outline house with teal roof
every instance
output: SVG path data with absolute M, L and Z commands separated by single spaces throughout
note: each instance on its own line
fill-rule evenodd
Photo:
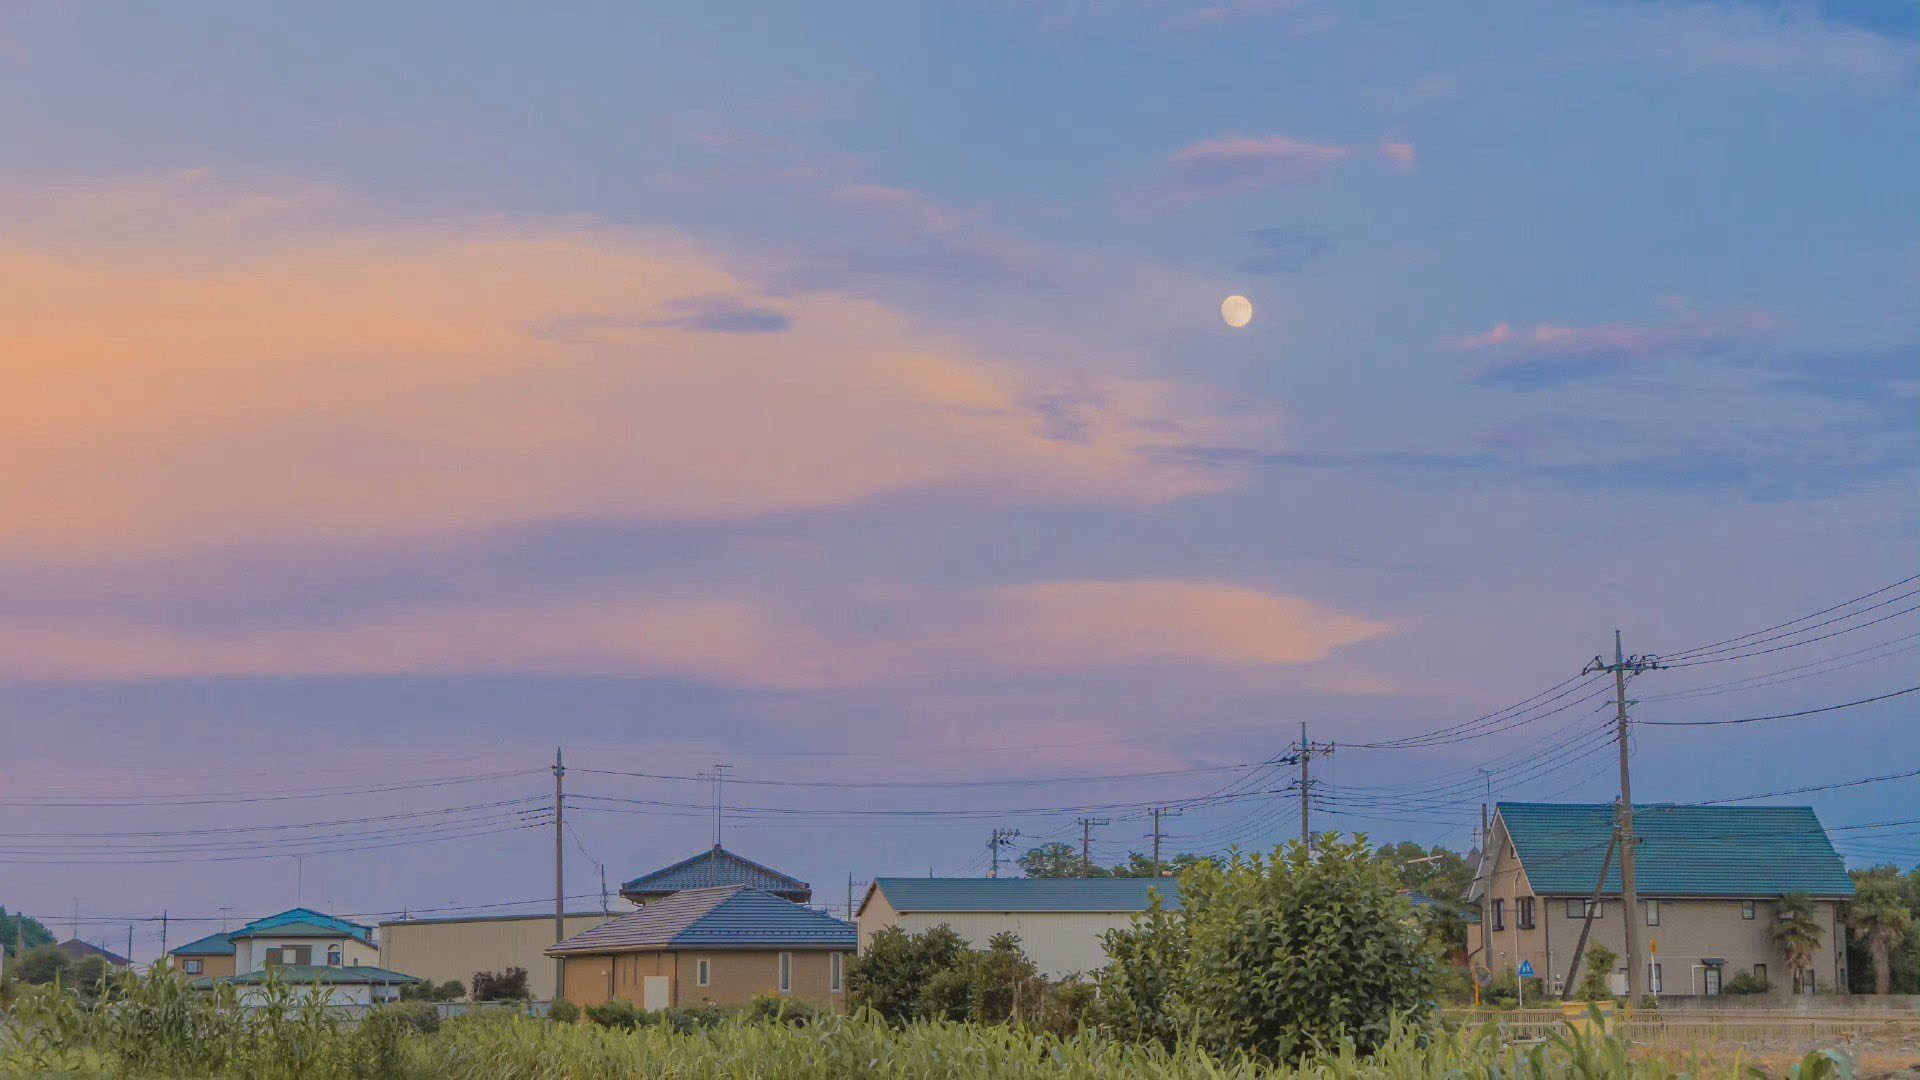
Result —
M 1635 919 L 1646 965 L 1640 984 L 1667 998 L 1721 995 L 1737 975 L 1746 985 L 1762 979 L 1780 993 L 1800 993 L 1846 985 L 1846 931 L 1837 909 L 1853 892 L 1852 880 L 1812 808 L 1806 807 L 1650 804 L 1635 806 L 1637 911 L 1623 910 L 1619 858 L 1607 858 L 1616 823 L 1612 804 L 1501 802 L 1495 806 L 1470 898 L 1482 917 L 1468 928 L 1473 961 L 1498 975 L 1529 965 L 1554 993 L 1563 987 L 1581 930 L 1592 910 L 1590 940 L 1625 958 L 1625 919 Z M 1796 968 L 1775 943 L 1775 928 L 1783 917 L 1782 898 L 1806 897 L 1821 941 L 1809 963 Z M 1616 991 L 1625 991 L 1624 958 L 1611 975 Z
M 233 931 L 210 935 L 169 951 L 182 972 L 200 976 L 194 985 L 209 989 L 218 984 L 230 984 L 239 989 L 242 1005 L 259 997 L 260 987 L 275 977 L 298 988 L 301 993 L 320 993 L 329 1004 L 362 1006 L 397 999 L 400 987 L 420 980 L 382 967 L 371 927 L 300 907 L 255 920 Z

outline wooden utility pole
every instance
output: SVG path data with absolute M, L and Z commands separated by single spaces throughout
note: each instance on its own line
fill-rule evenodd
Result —
M 1153 824 L 1152 843 L 1153 876 L 1158 877 L 1163 876 L 1164 870 L 1161 856 L 1162 818 L 1168 816 L 1178 816 L 1184 811 L 1161 806 L 1150 809 Z
M 555 761 L 552 769 L 555 782 L 553 807 L 555 899 L 554 916 L 554 944 L 565 939 L 564 882 L 564 799 L 563 780 L 565 772 L 561 748 L 556 746 Z M 554 1000 L 559 1000 L 564 992 L 565 958 L 556 956 L 554 960 L 555 970 Z
M 1019 829 L 996 829 L 992 832 L 988 845 L 990 852 L 990 865 L 989 878 L 997 878 L 1001 849 L 1010 845 L 1012 839 L 1021 835 Z
M 1639 928 L 1643 917 L 1638 905 L 1636 878 L 1636 848 L 1638 841 L 1633 832 L 1633 808 L 1630 781 L 1630 746 L 1628 704 L 1625 692 L 1627 676 L 1663 667 L 1654 656 L 1630 656 L 1624 653 L 1621 631 L 1615 630 L 1615 662 L 1607 664 L 1602 656 L 1597 656 L 1582 672 L 1610 672 L 1614 675 L 1618 758 L 1620 778 L 1620 799 L 1617 812 L 1627 973 L 1626 997 L 1630 1007 L 1638 1003 L 1640 989 L 1645 981 L 1639 943 Z

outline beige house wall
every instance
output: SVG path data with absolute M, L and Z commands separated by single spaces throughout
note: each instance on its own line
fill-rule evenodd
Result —
M 843 986 L 836 991 L 831 984 L 832 952 L 825 950 L 792 950 L 792 989 L 785 995 L 778 995 L 779 950 L 654 950 L 567 957 L 565 998 L 583 1006 L 602 1004 L 612 997 L 643 1005 L 645 976 L 667 975 L 671 978 L 669 1004 L 685 1008 L 743 1006 L 759 995 L 784 996 L 824 1009 L 845 1011 L 844 970 L 851 953 L 842 953 Z M 698 960 L 709 960 L 709 986 L 698 986 Z
M 409 920 L 380 924 L 381 967 L 438 983 L 457 979 L 470 990 L 475 971 L 496 971 L 515 966 L 527 969 L 529 990 L 536 1000 L 550 1000 L 554 994 L 554 962 L 543 951 L 554 943 L 553 917 L 549 916 L 447 920 Z M 608 921 L 612 917 L 597 913 L 567 915 L 564 932 L 570 937 Z
M 198 956 L 186 957 L 170 956 L 170 965 L 174 971 L 196 978 L 203 977 L 222 977 L 235 975 L 235 955 Z M 186 967 L 187 961 L 199 961 L 202 969 L 197 972 L 188 972 Z
M 984 948 L 995 934 L 1010 931 L 1019 936 L 1022 949 L 1046 977 L 1057 979 L 1074 973 L 1087 974 L 1108 965 L 1102 937 L 1108 930 L 1125 928 L 1131 924 L 1132 912 L 900 912 L 894 909 L 882 890 L 874 889 L 857 916 L 858 942 L 863 951 L 870 945 L 874 933 L 888 926 L 898 926 L 909 933 L 919 933 L 945 923 L 973 947 Z
M 1640 942 L 1648 963 L 1660 963 L 1661 992 L 1669 996 L 1702 995 L 1705 984 L 1703 958 L 1723 958 L 1722 982 L 1764 963 L 1768 978 L 1779 991 L 1791 991 L 1791 975 L 1783 955 L 1771 942 L 1779 897 L 1753 896 L 1753 919 L 1743 918 L 1743 899 L 1666 897 L 1643 893 L 1639 912 Z M 1487 881 L 1489 898 L 1505 900 L 1504 928 L 1484 935 L 1492 939 L 1484 957 L 1476 951 L 1474 959 L 1498 974 L 1516 971 L 1527 960 L 1555 991 L 1562 985 L 1584 920 L 1567 915 L 1567 900 L 1586 897 L 1537 896 L 1501 830 L 1494 829 L 1492 850 L 1496 853 Z M 1811 964 L 1815 979 L 1823 987 L 1844 986 L 1844 939 L 1837 924 L 1838 900 L 1814 900 L 1822 943 Z M 1602 944 L 1621 957 L 1615 972 L 1625 975 L 1625 932 L 1618 895 L 1603 899 L 1600 916 L 1593 921 L 1589 942 Z M 1469 927 L 1469 950 L 1480 950 L 1490 905 L 1480 904 L 1482 924 Z M 1528 897 L 1535 900 L 1534 928 L 1519 928 L 1518 900 Z M 1649 902 L 1657 902 L 1659 926 L 1646 925 Z

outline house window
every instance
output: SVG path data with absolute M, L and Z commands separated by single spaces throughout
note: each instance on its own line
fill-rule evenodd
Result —
M 1505 899 L 1493 899 L 1491 907 L 1491 921 L 1493 930 L 1497 931 L 1505 929 Z
M 830 992 L 839 993 L 842 989 L 842 974 L 843 954 L 837 952 L 830 954 Z
M 1516 922 L 1519 929 L 1526 930 L 1531 930 L 1535 928 L 1535 897 L 1521 897 L 1516 899 Z
M 341 966 L 343 962 L 343 955 L 341 946 L 329 946 L 327 952 L 327 962 L 328 966 Z
M 790 992 L 792 988 L 792 952 L 781 952 L 778 957 L 778 990 L 783 993 Z
M 1721 969 L 1716 966 L 1708 966 L 1703 969 L 1703 996 L 1719 996 L 1721 992 Z
M 1767 966 L 1765 963 L 1756 963 L 1753 968 L 1754 974 L 1759 981 L 1766 982 L 1768 979 Z
M 1660 926 L 1660 909 L 1658 900 L 1646 900 L 1645 905 L 1645 924 L 1649 926 Z
M 1741 917 L 1745 920 L 1753 920 L 1755 917 L 1755 905 L 1752 900 L 1742 901 Z
M 1586 919 L 1587 910 L 1591 909 L 1593 918 L 1597 920 L 1604 916 L 1604 902 L 1596 903 L 1588 899 L 1570 898 L 1566 901 L 1566 916 L 1571 919 Z
M 709 959 L 701 958 L 696 961 L 696 984 L 700 987 L 709 987 L 711 982 L 711 963 Z
M 184 971 L 188 974 L 201 974 L 203 971 L 203 961 L 195 959 L 184 960 Z

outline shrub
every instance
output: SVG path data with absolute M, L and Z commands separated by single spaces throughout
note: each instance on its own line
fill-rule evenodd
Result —
M 530 999 L 531 995 L 527 985 L 527 971 L 520 967 L 509 967 L 499 972 L 475 972 L 472 978 L 472 999 L 477 1002 Z
M 1614 996 L 1611 989 L 1610 980 L 1619 956 L 1606 946 L 1595 943 L 1588 946 L 1583 962 L 1584 973 L 1580 983 L 1577 996 L 1581 1000 L 1590 1001 L 1611 1000 Z
M 804 1026 L 813 1022 L 822 1014 L 820 1010 L 804 1001 L 763 993 L 755 996 L 738 1014 L 744 1021 L 751 1023 L 774 1023 L 795 1026 Z M 716 1010 L 705 1010 L 712 1014 Z
M 575 1023 L 581 1018 L 582 1012 L 578 1004 L 563 998 L 552 1002 L 547 1015 L 550 1020 L 563 1023 Z
M 641 1013 L 643 1022 L 656 1018 L 660 1024 L 672 1030 L 683 1033 L 714 1027 L 728 1019 L 728 1014 L 717 1008 L 693 1008 L 673 1007 L 655 1014 Z
M 1228 864 L 1200 863 L 1180 875 L 1182 909 L 1168 913 L 1157 903 L 1129 927 L 1106 935 L 1111 964 L 1099 982 L 1107 1013 L 1121 1034 L 1173 1045 L 1188 1040 L 1212 1054 L 1230 1056 L 1243 1052 L 1286 1061 L 1350 1038 L 1360 1054 L 1369 1053 L 1386 1040 L 1398 1016 L 1423 1019 L 1433 1000 L 1435 958 L 1402 895 L 1393 869 L 1374 858 L 1363 837 L 1347 843 L 1328 833 L 1310 850 L 1297 841 L 1276 849 L 1271 859 L 1234 857 Z
M 852 958 L 847 964 L 846 979 L 849 1001 L 853 1006 L 869 1008 L 884 1019 L 897 1023 L 944 1013 L 923 1001 L 927 985 L 940 973 L 954 967 L 967 948 L 965 941 L 948 926 L 943 924 L 914 935 L 894 926 L 877 931 L 866 951 Z
M 1741 970 L 1725 982 L 1723 989 L 1725 993 L 1735 995 L 1747 995 L 1771 993 L 1773 987 L 1768 979 L 1748 970 Z
M 11 959 L 7 965 L 8 976 L 28 985 L 43 985 L 51 983 L 68 968 L 70 963 L 65 955 L 51 944 L 31 948 Z
M 629 1001 L 616 998 L 601 1004 L 587 1006 L 584 1011 L 588 1020 L 602 1027 L 631 1030 L 640 1025 L 645 1015 Z
M 438 985 L 430 981 L 424 981 L 418 984 L 403 985 L 400 989 L 400 998 L 404 1001 L 444 1002 L 460 1000 L 465 997 L 465 986 L 458 980 L 449 980 Z

